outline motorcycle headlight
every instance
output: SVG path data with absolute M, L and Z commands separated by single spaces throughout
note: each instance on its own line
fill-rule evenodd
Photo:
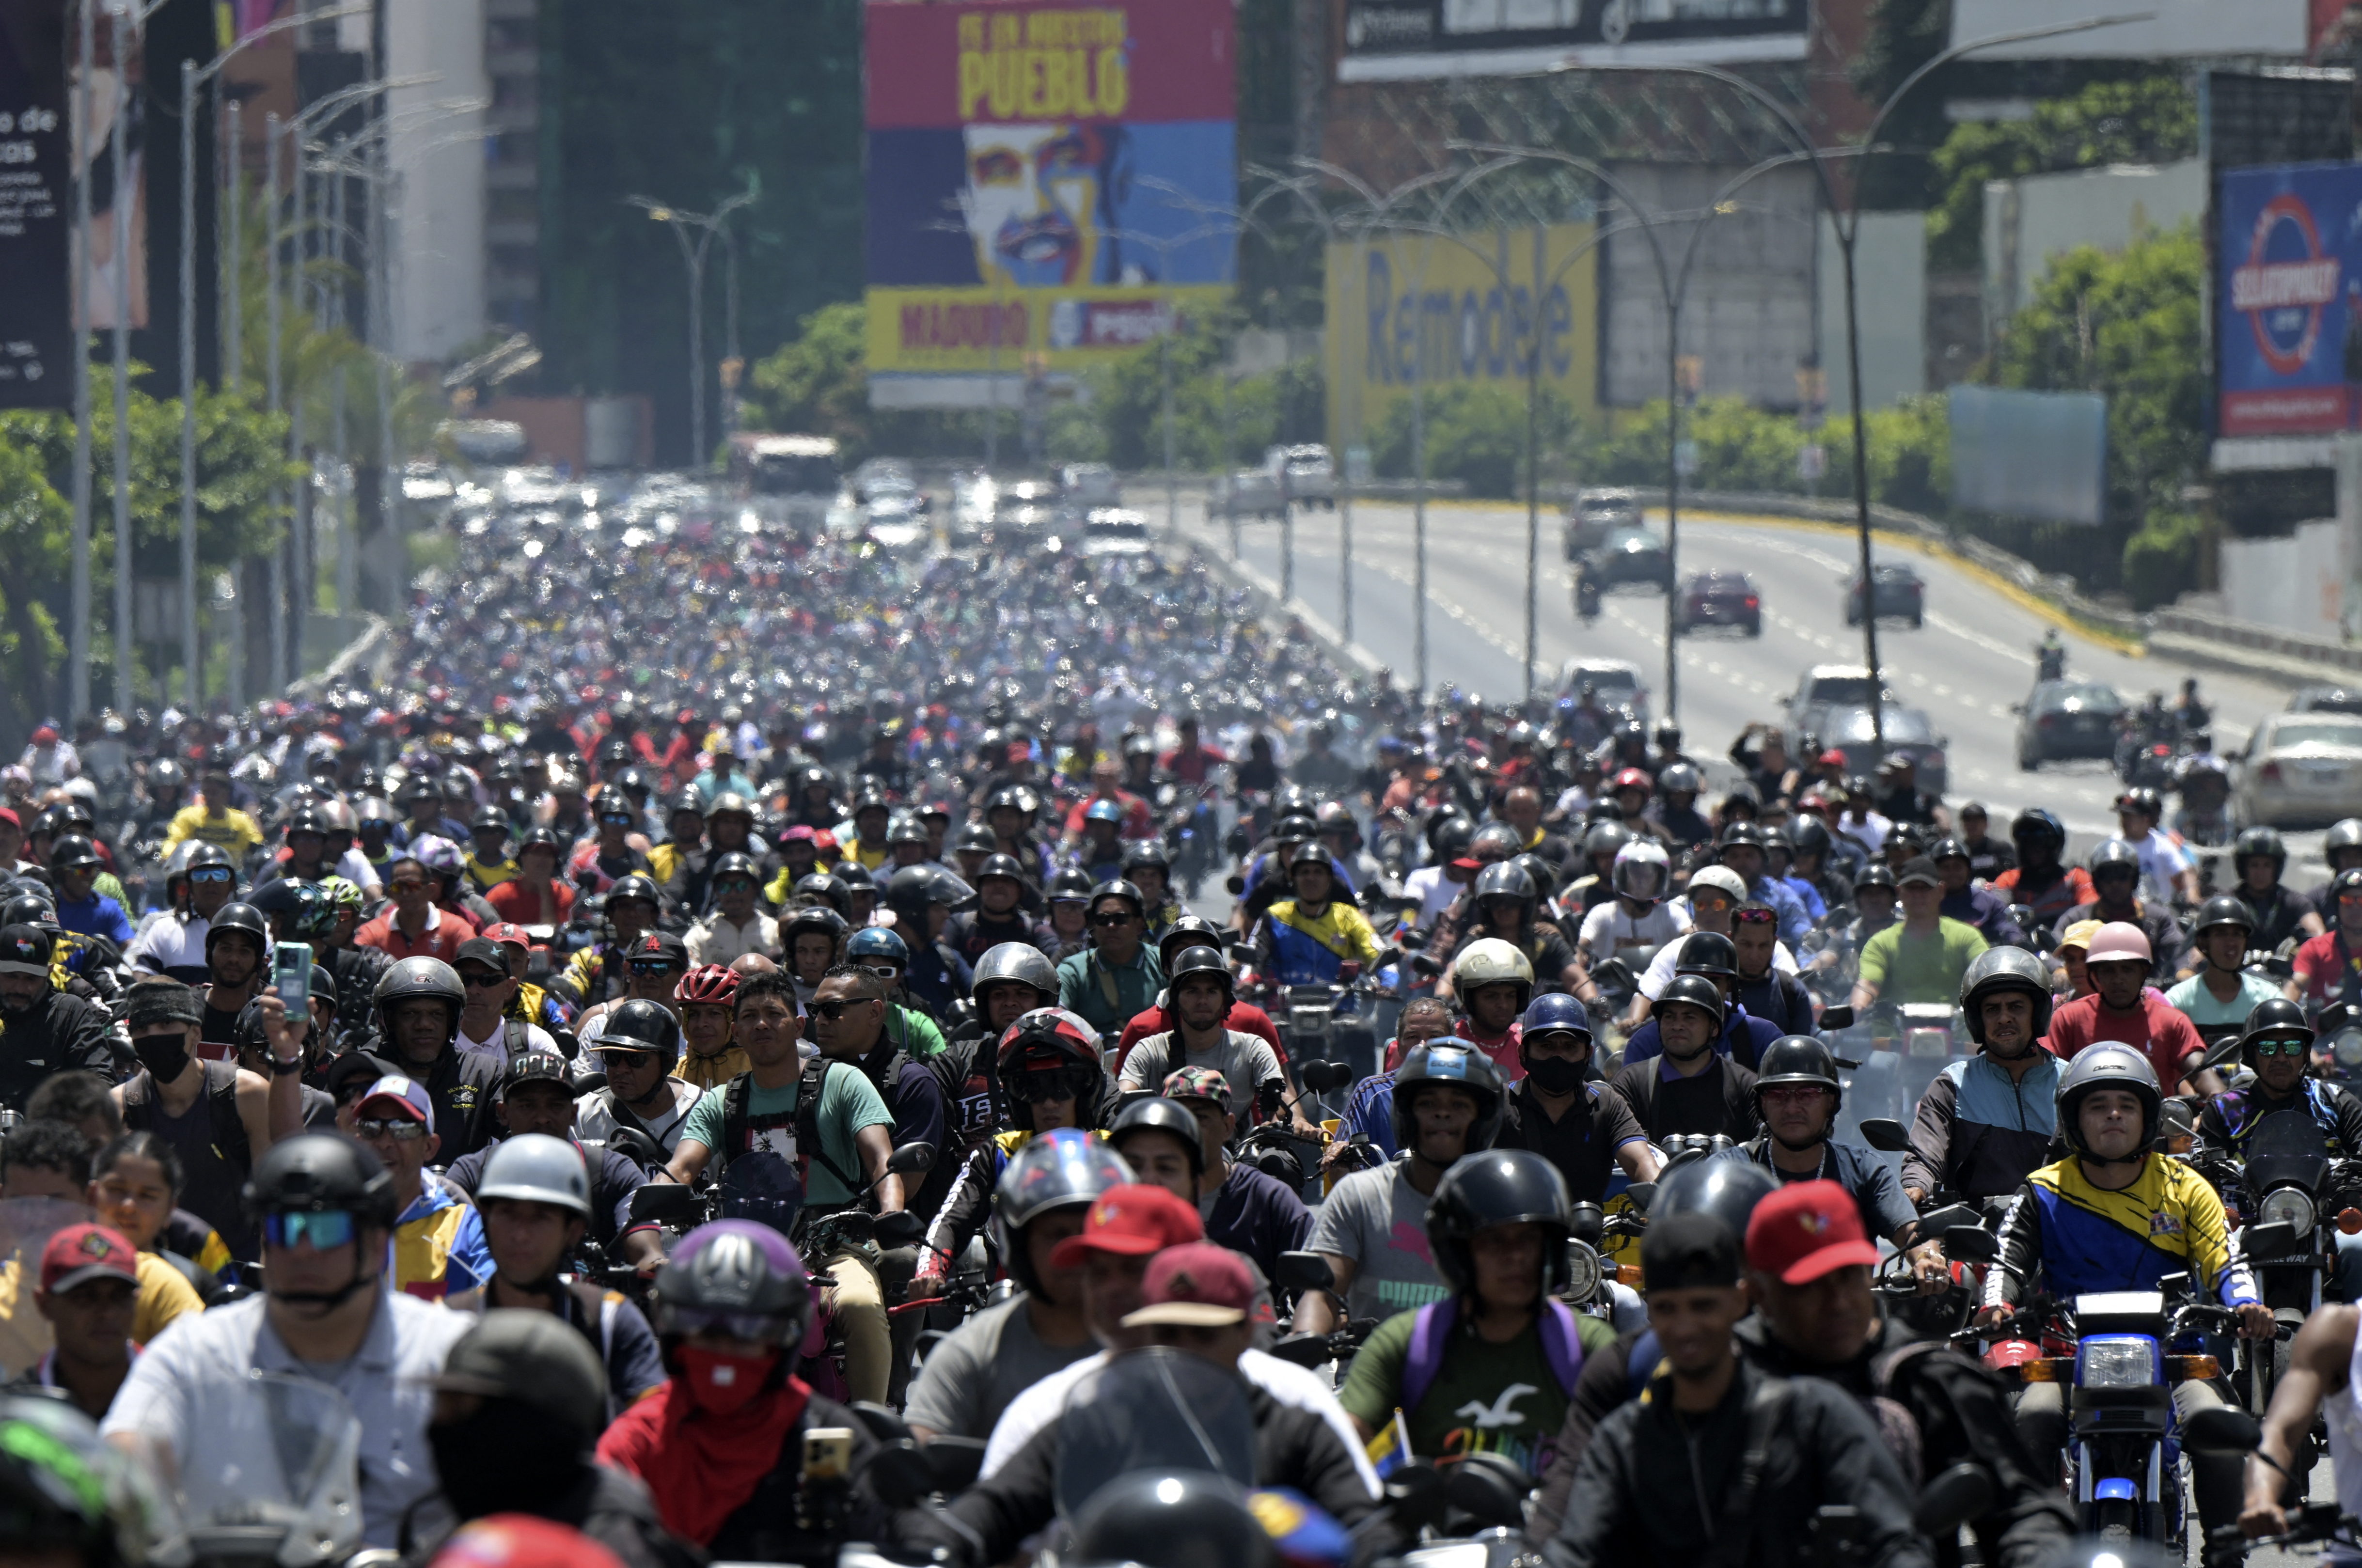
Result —
M 2351 1070 L 2362 1066 L 2362 1028 L 2350 1028 L 2337 1032 L 2331 1039 L 2330 1047 L 2332 1055 L 2340 1067 Z
M 2157 1381 L 2156 1342 L 2140 1336 L 2094 1338 L 2083 1341 L 2080 1349 L 2079 1383 L 2087 1387 L 2147 1386 Z
M 1570 1239 L 1567 1243 L 1567 1265 L 1568 1282 L 1562 1297 L 1572 1304 L 1579 1305 L 1590 1301 L 1598 1293 L 1602 1281 L 1602 1265 L 1598 1253 L 1585 1242 Z
M 2301 1237 L 2313 1231 L 2317 1211 L 2311 1198 L 2299 1188 L 2282 1187 L 2268 1193 L 2258 1206 L 2257 1217 L 2259 1223 L 2287 1222 Z

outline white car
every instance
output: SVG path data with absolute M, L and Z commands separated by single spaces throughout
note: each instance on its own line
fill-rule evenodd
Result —
M 1336 503 L 1336 478 L 1332 456 L 1326 447 L 1316 443 L 1292 446 L 1273 446 L 1265 451 L 1265 468 L 1276 480 L 1284 477 L 1288 499 L 1310 508 L 1324 506 L 1333 510 Z
M 1112 469 L 1108 465 L 1098 463 L 1067 464 L 1058 471 L 1060 495 L 1070 506 L 1086 511 L 1120 505 L 1120 484 Z
M 1153 547 L 1147 520 L 1140 512 L 1117 508 L 1100 508 L 1090 511 L 1085 519 L 1081 549 L 1087 557 L 1149 554 Z
M 1262 469 L 1239 469 L 1229 475 L 1217 498 L 1215 515 L 1227 519 L 1231 516 L 1278 520 L 1284 509 L 1279 483 L 1270 472 Z
M 2236 822 L 2246 825 L 2290 826 L 2324 823 L 2362 812 L 2362 717 L 2323 712 L 2275 713 L 2259 723 L 2235 763 L 2232 810 Z
M 1592 687 L 1602 708 L 1620 709 L 1643 721 L 1648 715 L 1648 692 L 1638 666 L 1628 661 L 1576 657 L 1567 661 L 1561 671 L 1560 690 L 1562 695 L 1574 695 L 1584 684 Z

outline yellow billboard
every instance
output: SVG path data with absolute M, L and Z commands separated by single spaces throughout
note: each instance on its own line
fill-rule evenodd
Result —
M 1456 383 L 1476 381 L 1523 387 L 1539 345 L 1540 382 L 1581 415 L 1597 412 L 1598 334 L 1595 226 L 1586 222 L 1460 235 L 1396 234 L 1330 245 L 1325 281 L 1330 436 L 1336 450 L 1363 445 L 1394 403 L 1408 397 L 1423 375 L 1430 392 Z

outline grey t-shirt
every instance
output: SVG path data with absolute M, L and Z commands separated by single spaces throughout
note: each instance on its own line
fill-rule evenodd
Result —
M 1263 1083 L 1284 1078 L 1284 1071 L 1269 1043 L 1255 1034 L 1226 1029 L 1224 1042 L 1206 1053 L 1184 1051 L 1177 1029 L 1147 1036 L 1136 1042 L 1125 1058 L 1118 1087 L 1161 1094 L 1166 1077 L 1185 1066 L 1208 1066 L 1222 1073 L 1231 1091 L 1230 1108 L 1243 1128 L 1255 1121 L 1255 1092 Z
M 1382 1319 L 1446 1297 L 1450 1292 L 1433 1261 L 1425 1220 L 1429 1200 L 1409 1181 L 1407 1157 L 1400 1157 L 1384 1168 L 1352 1173 L 1341 1179 L 1316 1211 L 1310 1250 L 1346 1257 L 1356 1265 L 1347 1294 L 1348 1317 Z
M 905 1413 L 908 1422 L 947 1435 L 987 1439 L 1009 1404 L 1027 1387 L 1099 1350 L 1096 1342 L 1087 1338 L 1071 1346 L 1048 1346 L 1033 1331 L 1022 1295 L 982 1311 L 935 1346 L 910 1391 Z

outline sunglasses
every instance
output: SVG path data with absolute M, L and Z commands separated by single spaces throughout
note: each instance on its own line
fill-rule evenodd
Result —
M 656 977 L 674 976 L 683 972 L 679 966 L 668 961 L 634 961 L 630 965 L 631 973 L 636 977 Z
M 2307 1055 L 2311 1049 L 2311 1042 L 2298 1040 L 2258 1041 L 2254 1047 L 2256 1055 L 2260 1058 L 2280 1055 L 2301 1057 Z
M 1741 924 L 1769 924 L 1776 922 L 1776 911 L 1769 909 L 1753 909 L 1737 911 L 1734 915 L 1735 922 Z
M 487 988 L 504 983 L 509 977 L 504 973 L 495 976 L 478 971 L 462 972 L 460 976 L 463 986 L 469 988 Z
M 194 869 L 188 874 L 188 879 L 194 883 L 228 883 L 234 881 L 234 871 L 228 867 L 204 867 Z
M 354 1241 L 358 1229 L 355 1216 L 348 1211 L 296 1211 L 266 1215 L 263 1220 L 263 1237 L 269 1245 L 287 1250 L 305 1246 L 323 1251 L 343 1246 Z
M 403 878 L 387 884 L 392 891 L 399 893 L 424 890 L 427 885 L 425 880 L 419 878 Z
M 1021 1076 L 1012 1086 L 1012 1091 L 1018 1099 L 1029 1105 L 1055 1100 L 1079 1100 L 1084 1085 L 1077 1081 L 1079 1075 L 1062 1069 L 1046 1072 L 1029 1072 Z
M 423 1123 L 404 1119 L 361 1119 L 355 1121 L 356 1135 L 364 1140 L 389 1138 L 405 1142 L 422 1138 L 427 1133 Z
M 1760 1090 L 1763 1099 L 1783 1103 L 1796 1104 L 1827 1096 L 1829 1091 L 1816 1086 L 1779 1086 Z
M 658 1055 L 653 1052 L 618 1048 L 600 1048 L 596 1054 L 613 1068 L 637 1069 L 658 1060 Z
M 847 1009 L 859 1005 L 864 1005 L 880 999 L 841 999 L 811 1004 L 810 1010 L 831 1022 L 840 1020 Z
M 719 894 L 739 891 L 755 892 L 758 886 L 754 881 L 743 878 L 733 878 L 714 884 L 714 891 Z
M 875 964 L 859 966 L 875 977 L 889 981 L 898 981 L 900 977 L 900 969 L 890 964 Z
M 1127 913 L 1117 912 L 1098 914 L 1091 916 L 1091 923 L 1095 926 L 1102 928 L 1110 928 L 1123 926 L 1132 922 L 1133 917 Z

